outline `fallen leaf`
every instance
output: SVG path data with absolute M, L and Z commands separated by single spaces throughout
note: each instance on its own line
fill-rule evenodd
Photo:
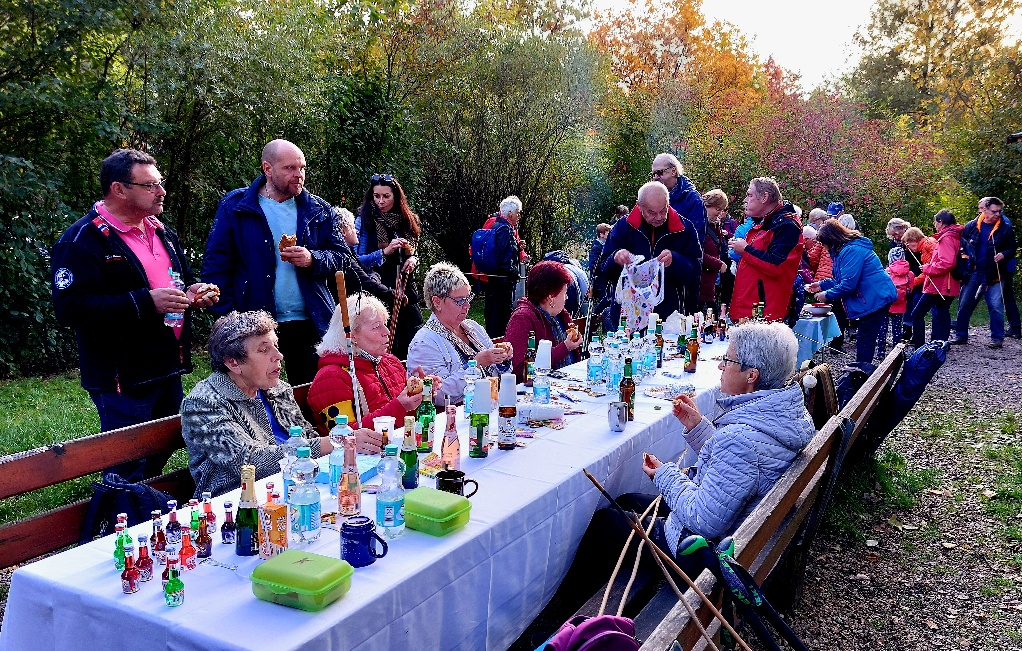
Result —
M 914 531 L 919 529 L 921 527 L 914 525 L 910 525 L 906 524 L 904 525 L 903 525 L 902 529 L 908 531 Z
M 992 490 L 988 489 L 987 489 L 981 492 L 981 494 L 987 498 L 993 498 L 996 494 L 996 492 Z
M 887 521 L 892 527 L 894 527 L 900 531 L 906 526 L 896 515 L 892 515 Z
M 869 547 L 876 547 L 880 544 L 877 540 L 871 539 L 870 540 L 866 540 L 866 546 Z
M 938 626 L 931 620 L 927 620 L 926 624 L 929 629 L 934 631 L 938 629 Z
M 958 546 L 954 543 L 948 542 L 943 542 L 942 545 L 945 549 L 953 549 L 957 547 Z

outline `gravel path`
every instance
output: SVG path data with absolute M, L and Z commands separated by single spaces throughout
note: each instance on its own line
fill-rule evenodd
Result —
M 895 453 L 905 459 L 908 473 L 931 478 L 928 488 L 918 490 L 914 505 L 904 508 L 886 506 L 877 496 L 879 484 L 863 493 L 862 536 L 851 535 L 832 525 L 822 531 L 814 545 L 802 600 L 789 620 L 811 649 L 898 649 L 902 650 L 971 649 L 1022 650 L 1022 501 L 1022 460 L 1019 431 L 1022 420 L 1022 341 L 1007 339 L 1003 350 L 988 350 L 989 332 L 975 328 L 968 346 L 952 347 L 948 359 L 916 407 L 888 439 L 878 455 Z M 1012 498 L 997 515 L 990 513 L 999 493 L 1013 489 Z

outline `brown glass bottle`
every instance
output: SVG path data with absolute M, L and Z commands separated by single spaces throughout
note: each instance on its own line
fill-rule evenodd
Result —
M 628 421 L 634 421 L 635 392 L 636 386 L 632 376 L 632 357 L 625 357 L 623 376 L 619 386 L 619 400 L 628 404 Z
M 699 338 L 695 326 L 692 330 L 686 345 L 686 350 L 684 371 L 687 373 L 695 373 L 697 368 L 697 360 L 699 348 Z

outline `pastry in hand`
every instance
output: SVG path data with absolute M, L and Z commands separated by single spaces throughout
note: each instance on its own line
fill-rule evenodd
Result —
M 577 342 L 580 340 L 581 336 L 576 325 L 577 324 L 572 323 L 568 328 L 567 335 L 572 342 Z
M 206 284 L 206 286 L 195 294 L 192 302 L 197 302 L 208 298 L 216 300 L 220 295 L 220 290 L 218 286 L 214 284 Z
M 413 396 L 422 393 L 424 386 L 423 380 L 417 376 L 413 376 L 408 377 L 406 388 L 407 393 L 409 396 Z
M 505 355 L 511 355 L 513 349 L 511 344 L 508 342 L 500 342 L 495 345 L 496 348 L 499 348 L 503 351 Z
M 296 246 L 297 240 L 297 236 L 293 235 L 283 234 L 278 245 L 279 252 L 283 252 L 288 247 Z

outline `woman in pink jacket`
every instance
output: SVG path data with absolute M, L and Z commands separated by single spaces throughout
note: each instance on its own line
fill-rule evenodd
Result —
M 925 342 L 924 317 L 932 307 L 936 307 L 931 330 L 931 340 L 947 340 L 950 335 L 950 306 L 960 290 L 960 282 L 952 277 L 951 272 L 956 265 L 960 238 L 964 227 L 956 223 L 956 218 L 950 210 L 942 209 L 934 217 L 935 239 L 938 243 L 929 262 L 921 267 L 923 294 L 914 307 L 911 315 L 913 347 L 921 347 Z

